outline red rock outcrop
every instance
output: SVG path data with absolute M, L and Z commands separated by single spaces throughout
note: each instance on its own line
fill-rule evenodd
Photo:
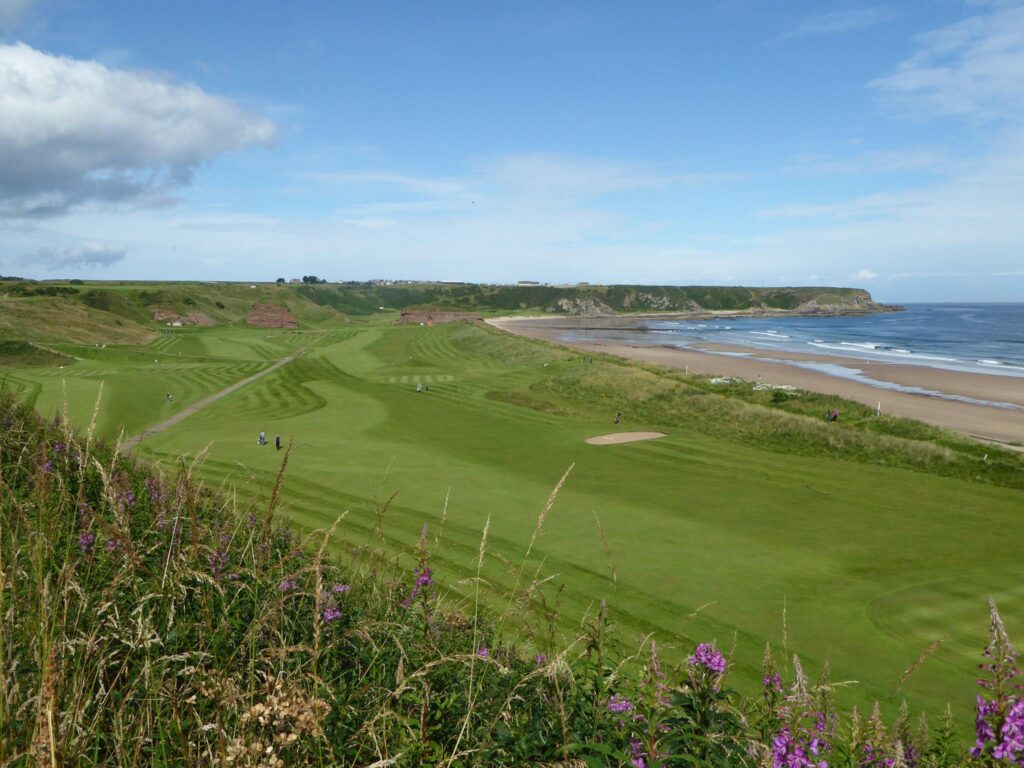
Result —
M 280 328 L 297 329 L 298 325 L 287 307 L 283 307 L 266 304 L 255 304 L 248 314 L 246 320 L 249 325 L 268 328 Z

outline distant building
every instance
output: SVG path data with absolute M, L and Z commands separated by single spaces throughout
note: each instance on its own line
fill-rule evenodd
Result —
M 299 278 L 293 278 L 289 280 L 290 285 L 291 284 L 301 284 L 302 280 Z
M 517 286 L 538 286 L 541 284 L 537 281 L 521 280 L 517 282 Z

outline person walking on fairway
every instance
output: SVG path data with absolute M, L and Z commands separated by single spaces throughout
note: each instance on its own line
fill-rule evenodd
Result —
M 258 441 L 258 445 L 262 446 L 266 444 L 266 436 L 264 431 L 259 432 Z
M 281 439 L 280 435 L 275 435 L 275 444 L 276 450 L 280 450 L 281 448 Z

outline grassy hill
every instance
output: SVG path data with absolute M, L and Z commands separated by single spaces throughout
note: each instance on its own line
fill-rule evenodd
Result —
M 440 544 L 432 556 L 452 607 L 470 608 L 478 582 L 482 602 L 500 609 L 515 589 L 516 571 L 553 485 L 573 465 L 534 545 L 528 591 L 506 629 L 565 642 L 603 599 L 629 645 L 652 633 L 667 663 L 683 660 L 697 640 L 713 639 L 733 650 L 731 681 L 744 692 L 758 688 L 764 643 L 784 644 L 816 669 L 828 661 L 841 679 L 858 681 L 837 690 L 840 702 L 868 707 L 877 699 L 892 714 L 903 699 L 934 712 L 953 701 L 961 725 L 971 720 L 962 695 L 972 686 L 976 652 L 984 643 L 984 596 L 995 595 L 1018 631 L 1024 600 L 1018 575 L 1022 498 L 1020 456 L 991 449 L 983 462 L 974 442 L 902 420 L 869 418 L 850 403 L 841 426 L 822 423 L 812 395 L 775 402 L 768 393 L 717 391 L 701 378 L 597 356 L 592 364 L 571 352 L 470 324 L 396 327 L 387 320 L 320 329 L 280 331 L 230 326 L 173 330 L 143 348 L 52 345 L 82 359 L 67 367 L 11 367 L 6 380 L 48 417 L 66 411 L 72 423 L 87 426 L 103 382 L 96 432 L 109 438 L 141 430 L 281 357 L 305 350 L 293 362 L 141 444 L 138 452 L 168 468 L 196 460 L 195 475 L 246 497 L 270 499 L 281 454 L 255 444 L 258 431 L 294 440 L 280 511 L 302 529 L 325 528 L 347 513 L 329 542 L 332 552 L 390 552 L 411 568 L 423 523 Z M 582 439 L 611 431 L 614 412 L 623 412 L 625 428 L 669 432 L 659 441 L 619 446 L 587 446 Z M 939 640 L 943 641 L 906 682 L 900 680 L 919 655 Z M 482 532 L 488 525 L 487 554 L 477 583 L 476 566 Z
M 350 316 L 362 318 L 420 308 L 451 309 L 494 315 L 513 313 L 608 314 L 646 312 L 758 311 L 857 312 L 880 310 L 865 290 L 842 288 L 762 288 L 642 286 L 581 286 L 573 287 L 422 283 L 267 284 L 159 282 L 153 283 L 0 280 L 0 339 L 99 344 L 147 343 L 176 319 L 188 326 L 199 324 L 244 326 L 250 309 L 257 303 L 286 307 L 302 329 L 329 328 L 345 323 Z

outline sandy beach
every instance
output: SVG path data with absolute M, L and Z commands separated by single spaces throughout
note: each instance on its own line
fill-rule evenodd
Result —
M 856 358 L 817 354 L 795 353 L 716 344 L 706 344 L 686 349 L 601 342 L 567 342 L 558 338 L 563 331 L 542 319 L 502 318 L 488 321 L 491 325 L 515 334 L 645 362 L 687 370 L 693 373 L 735 377 L 775 385 L 785 385 L 857 401 L 874 408 L 881 402 L 882 413 L 910 418 L 954 430 L 977 438 L 1003 443 L 1024 443 L 1024 378 L 951 371 L 922 366 L 871 362 Z M 830 364 L 861 372 L 858 378 L 936 392 L 946 396 L 1009 404 L 1016 408 L 978 404 L 930 395 L 898 391 L 800 366 Z

